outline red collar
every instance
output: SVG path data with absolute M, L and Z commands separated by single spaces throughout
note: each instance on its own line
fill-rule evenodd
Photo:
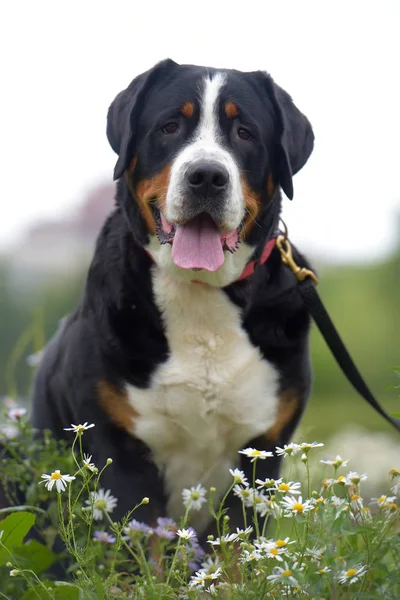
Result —
M 277 238 L 273 238 L 266 242 L 262 253 L 259 259 L 250 261 L 245 267 L 242 273 L 234 282 L 243 280 L 252 275 L 257 267 L 263 264 L 267 261 L 271 254 L 275 246 Z M 151 254 L 148 250 L 144 248 L 149 257 L 153 260 L 153 258 Z M 191 283 L 202 283 L 195 280 Z
M 271 238 L 265 245 L 261 257 L 257 260 L 250 261 L 246 266 L 243 271 L 239 278 L 234 281 L 239 281 L 244 279 L 248 277 L 253 274 L 257 266 L 264 264 L 270 256 L 275 246 L 276 238 Z

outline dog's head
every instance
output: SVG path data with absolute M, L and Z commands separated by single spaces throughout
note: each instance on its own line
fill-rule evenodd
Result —
M 115 167 L 114 179 L 125 178 L 121 184 L 129 188 L 129 202 L 135 202 L 139 208 L 141 225 L 146 232 L 145 245 L 157 263 L 180 277 L 205 281 L 214 285 L 226 285 L 238 277 L 253 252 L 276 228 L 280 210 L 280 186 L 289 198 L 293 197 L 292 176 L 303 167 L 312 151 L 314 137 L 308 120 L 296 107 L 287 93 L 273 82 L 268 74 L 261 72 L 243 72 L 177 64 L 171 60 L 165 60 L 136 78 L 113 102 L 108 113 L 107 133 L 110 144 L 119 157 Z M 132 217 L 135 212 L 125 210 Z

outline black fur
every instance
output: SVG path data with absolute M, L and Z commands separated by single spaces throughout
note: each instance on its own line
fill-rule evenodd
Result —
M 159 310 L 154 301 L 150 272 L 152 261 L 143 247 L 148 239 L 148 232 L 138 206 L 133 200 L 123 175 L 136 155 L 137 159 L 135 175 L 139 180 L 149 178 L 161 171 L 172 159 L 198 123 L 196 108 L 192 118 L 185 121 L 178 111 L 183 102 L 196 102 L 199 80 L 212 69 L 177 64 L 168 59 L 135 79 L 116 99 L 109 109 L 107 133 L 111 145 L 119 156 L 115 168 L 115 178 L 121 178 L 117 185 L 116 208 L 106 222 L 99 236 L 81 302 L 49 345 L 36 379 L 32 408 L 32 422 L 38 429 L 51 428 L 60 437 L 67 435 L 62 429 L 73 423 L 94 422 L 97 426 L 84 434 L 85 451 L 92 455 L 95 463 L 102 466 L 108 457 L 113 458 L 113 466 L 105 471 L 103 486 L 111 489 L 120 500 L 113 517 L 121 516 L 145 496 L 151 497 L 151 504 L 141 508 L 136 518 L 150 521 L 157 515 L 165 515 L 166 497 L 162 477 L 152 461 L 151 450 L 143 442 L 112 423 L 108 415 L 98 403 L 98 383 L 105 380 L 120 390 L 126 382 L 141 388 L 149 387 L 152 373 L 169 357 L 169 346 Z M 222 101 L 235 100 L 241 107 L 241 121 L 255 134 L 252 144 L 240 144 L 234 136 L 231 122 L 221 113 L 220 117 L 226 145 L 234 155 L 250 187 L 262 197 L 262 206 L 257 221 L 245 240 L 254 247 L 254 256 L 260 255 L 265 243 L 277 230 L 280 211 L 279 184 L 291 199 L 293 195 L 292 176 L 303 166 L 312 151 L 313 136 L 310 124 L 294 105 L 289 96 L 264 73 L 241 73 L 237 71 L 222 71 L 228 75 Z M 243 326 L 251 341 L 280 373 L 280 391 L 293 390 L 300 402 L 295 414 L 273 443 L 265 436 L 248 441 L 248 445 L 268 449 L 277 444 L 287 443 L 300 417 L 309 393 L 311 380 L 308 353 L 309 316 L 297 291 L 295 278 L 282 263 L 276 248 L 267 262 L 258 268 L 250 278 L 230 284 L 224 291 L 233 303 L 240 307 Z M 258 477 L 278 476 L 279 458 L 259 463 Z M 179 134 L 165 138 L 160 133 L 160 127 L 172 117 L 181 123 Z M 271 174 L 276 187 L 272 198 L 267 194 L 267 179 Z M 241 520 L 239 511 L 233 507 L 233 525 Z M 250 467 L 248 459 L 243 459 L 240 466 L 248 473 Z M 296 253 L 299 262 L 305 266 L 306 260 Z

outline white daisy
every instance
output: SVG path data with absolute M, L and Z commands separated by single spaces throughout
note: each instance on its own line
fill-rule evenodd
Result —
M 188 507 L 192 510 L 200 510 L 203 504 L 207 502 L 206 496 L 207 490 L 199 484 L 198 485 L 189 489 L 183 489 L 182 492 L 183 503 L 186 508 Z
M 270 500 L 266 499 L 265 502 L 266 511 L 265 513 L 261 512 L 261 505 L 259 509 L 257 506 L 257 512 L 259 512 L 261 517 L 265 516 L 266 512 L 271 512 L 271 513 L 275 519 L 277 519 L 282 516 L 283 512 L 281 505 L 277 502 L 275 498 L 271 498 Z
M 335 469 L 340 467 L 341 466 L 346 467 L 349 461 L 348 460 L 344 460 L 339 456 L 341 455 L 337 455 L 335 459 L 331 460 L 320 460 L 321 463 L 331 466 L 333 466 Z
M 396 496 L 400 495 L 400 478 L 390 489 Z
M 333 482 L 339 485 L 345 486 L 346 485 L 350 485 L 347 481 L 347 477 L 342 475 L 343 476 L 340 476 L 336 479 L 333 480 Z
M 207 556 L 203 563 L 201 565 L 202 570 L 207 572 L 207 574 L 214 573 L 219 568 L 220 564 L 219 560 L 217 556 L 211 557 L 213 556 Z
M 306 548 L 305 552 L 305 556 L 307 556 L 313 562 L 320 562 L 324 553 L 327 547 L 323 547 L 319 548 L 315 546 L 312 548 Z
M 293 495 L 297 495 L 301 494 L 301 483 L 299 482 L 285 482 L 281 481 L 280 483 L 276 485 L 275 490 L 282 493 L 288 493 Z
M 268 490 L 273 489 L 275 489 L 276 484 L 282 483 L 282 479 L 275 480 L 273 479 L 266 478 L 264 481 L 260 479 L 256 479 L 255 483 L 257 484 L 258 489 L 262 489 L 263 488 Z
M 248 526 L 247 528 L 243 530 L 239 528 L 236 528 L 237 537 L 241 539 L 242 539 L 248 535 L 253 531 L 253 527 L 252 526 Z
M 287 445 L 285 444 L 282 449 L 281 447 L 276 447 L 275 453 L 279 456 L 283 456 L 285 457 L 297 454 L 300 450 L 301 446 L 299 444 L 291 443 Z
M 231 474 L 234 479 L 234 483 L 236 484 L 240 484 L 244 486 L 248 486 L 248 481 L 243 471 L 237 468 L 233 469 L 229 469 L 230 474 Z
M 200 570 L 195 573 L 191 578 L 189 583 L 189 587 L 193 589 L 201 589 L 205 587 L 207 583 L 211 582 L 216 579 L 220 576 L 222 571 L 219 566 L 215 571 L 211 572 L 207 572 L 206 570 Z
M 92 456 L 91 456 L 84 454 L 83 457 L 83 464 L 84 468 L 93 472 L 97 472 L 98 470 L 94 463 L 91 463 Z
M 371 504 L 376 504 L 381 508 L 385 507 L 388 504 L 392 503 L 396 500 L 396 496 L 389 496 L 383 495 L 378 498 L 372 498 L 371 500 Z
M 300 449 L 301 449 L 303 453 L 308 454 L 311 449 L 319 447 L 323 447 L 324 445 L 323 443 L 315 442 L 309 443 L 305 443 L 305 442 L 300 444 Z
M 93 423 L 89 425 L 86 421 L 83 425 L 81 424 L 77 425 L 73 424 L 72 423 L 70 428 L 64 428 L 65 431 L 73 431 L 74 433 L 78 433 L 82 434 L 84 430 L 85 431 L 95 426 Z
M 187 541 L 188 540 L 195 536 L 195 531 L 183 528 L 177 530 L 176 535 L 180 537 L 182 539 Z
M 281 555 L 286 553 L 287 549 L 285 547 L 279 548 L 278 548 L 274 545 L 270 545 L 265 548 L 264 552 L 265 552 L 264 556 L 275 559 L 279 561 L 283 561 Z
M 241 554 L 240 558 L 240 562 L 245 563 L 255 561 L 257 561 L 263 558 L 262 554 L 256 549 L 251 550 L 251 551 L 244 549 Z
M 237 452 L 253 459 L 249 462 L 253 462 L 258 459 L 262 459 L 263 460 L 269 457 L 273 457 L 273 453 L 268 451 L 254 449 L 255 448 L 248 448 L 244 449 Z
M 365 481 L 367 479 L 367 475 L 365 474 L 359 474 L 356 472 L 351 471 L 347 474 L 346 479 L 346 485 L 358 485 L 361 481 Z
M 391 480 L 393 480 L 397 478 L 400 478 L 400 472 L 397 468 L 393 468 L 389 470 L 389 476 Z
M 103 520 L 103 512 L 112 513 L 118 502 L 118 501 L 115 497 L 111 495 L 110 490 L 105 491 L 102 487 L 98 491 L 94 492 L 95 491 L 90 492 L 90 498 L 85 501 L 88 506 L 84 508 L 89 511 L 93 506 L 93 516 L 94 520 Z
M 267 579 L 275 583 L 280 582 L 287 585 L 288 584 L 294 586 L 298 586 L 298 582 L 294 577 L 292 572 L 287 563 L 285 561 L 284 568 L 278 566 L 274 567 L 273 571 L 271 575 L 267 576 Z
M 224 543 L 228 543 L 236 541 L 238 538 L 238 534 L 236 533 L 232 533 L 219 537 L 218 537 L 214 540 L 207 540 L 207 542 L 213 546 L 219 546 Z
M 350 585 L 357 582 L 367 571 L 367 567 L 358 565 L 348 570 L 343 570 L 339 573 L 338 578 L 339 583 L 346 584 Z
M 350 499 L 350 504 L 352 509 L 355 510 L 361 510 L 363 507 L 363 500 L 361 496 L 357 494 L 353 494 Z
M 341 507 L 345 502 L 346 504 L 346 500 L 345 498 L 341 498 L 334 495 L 332 495 L 330 499 L 331 504 L 335 507 L 337 508 Z
M 74 476 L 66 475 L 62 475 L 59 470 L 55 470 L 51 475 L 43 474 L 41 476 L 44 481 L 38 482 L 41 483 L 45 482 L 45 486 L 50 492 L 55 484 L 56 485 L 56 489 L 58 493 L 65 491 L 67 484 L 77 478 Z
M 305 514 L 314 508 L 312 501 L 308 500 L 303 501 L 301 494 L 298 498 L 292 497 L 284 497 L 281 502 L 282 505 L 285 510 L 285 516 L 289 517 L 293 515 L 300 514 L 300 515 Z
M 251 495 L 251 488 L 247 487 L 241 487 L 243 486 L 236 484 L 233 489 L 233 494 L 239 498 L 240 498 L 243 503 L 246 503 Z
M 314 573 L 321 575 L 327 573 L 329 573 L 331 570 L 332 569 L 326 566 L 324 568 L 320 569 Z

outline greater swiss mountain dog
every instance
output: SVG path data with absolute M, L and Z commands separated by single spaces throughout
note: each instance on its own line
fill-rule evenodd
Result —
M 290 96 L 264 72 L 247 72 L 184 65 L 166 59 L 138 77 L 116 97 L 108 112 L 107 137 L 118 158 L 113 175 L 117 182 L 116 206 L 101 230 L 79 307 L 69 316 L 47 348 L 34 385 L 32 423 L 39 429 L 49 428 L 60 438 L 71 423 L 95 422 L 95 427 L 83 434 L 84 449 L 100 467 L 111 457 L 114 463 L 106 470 L 101 484 L 120 500 L 112 518 L 121 517 L 144 497 L 150 497 L 150 505 L 140 507 L 134 517 L 152 523 L 159 515 L 179 519 L 183 512 L 182 489 L 199 484 L 217 489 L 216 498 L 221 498 L 232 480 L 229 469 L 239 466 L 250 476 L 251 462 L 237 452 L 247 446 L 265 450 L 287 443 L 304 409 L 311 382 L 308 345 L 309 316 L 298 293 L 294 276 L 283 264 L 273 242 L 278 230 L 282 189 L 290 199 L 293 195 L 292 176 L 302 168 L 312 152 L 314 136 L 309 121 L 295 106 Z M 279 457 L 258 462 L 258 477 L 278 477 Z M 193 512 L 192 525 L 204 535 L 211 519 L 207 505 L 204 510 Z M 241 511 L 231 500 L 231 525 L 241 525 Z M 307 261 L 294 249 L 296 259 L 303 266 Z

